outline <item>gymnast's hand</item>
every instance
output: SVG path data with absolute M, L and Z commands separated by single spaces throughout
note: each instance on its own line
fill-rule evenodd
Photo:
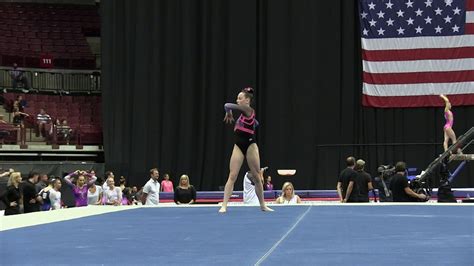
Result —
M 231 112 L 227 112 L 225 116 L 223 121 L 226 123 L 230 124 L 234 122 L 234 118 Z

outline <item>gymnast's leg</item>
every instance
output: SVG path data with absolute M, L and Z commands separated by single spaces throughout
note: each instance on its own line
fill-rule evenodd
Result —
M 233 151 L 232 154 L 230 161 L 229 168 L 230 169 L 228 179 L 225 186 L 223 203 L 219 211 L 221 213 L 225 213 L 226 211 L 228 202 L 233 192 L 234 184 L 236 180 L 244 159 L 245 158 L 241 150 L 239 149 L 237 145 L 234 145 Z

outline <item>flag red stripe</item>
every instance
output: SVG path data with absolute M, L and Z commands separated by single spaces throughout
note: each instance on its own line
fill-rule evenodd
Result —
M 465 24 L 465 34 L 468 35 L 474 34 L 474 23 L 469 23 Z
M 466 10 L 469 11 L 474 11 L 474 0 L 466 0 L 465 6 L 466 4 Z
M 363 72 L 363 82 L 371 84 L 406 84 L 429 83 L 438 83 L 461 82 L 465 82 L 474 81 L 474 70 L 469 70 L 465 71 L 457 71 L 435 72 L 426 72 L 404 73 L 371 73 Z
M 438 95 L 414 96 L 392 96 L 388 97 L 372 96 L 366 95 L 364 94 L 362 98 L 362 104 L 366 106 L 384 108 L 411 107 L 427 107 L 438 106 L 440 107 L 444 106 L 444 102 L 440 98 Z M 458 94 L 456 95 L 448 95 L 450 101 L 453 106 L 468 105 L 474 105 L 474 94 Z
M 474 47 L 459 47 L 457 48 L 441 48 L 419 49 L 390 50 L 362 50 L 362 56 L 363 60 L 368 61 L 404 61 L 408 60 L 449 59 L 474 58 Z

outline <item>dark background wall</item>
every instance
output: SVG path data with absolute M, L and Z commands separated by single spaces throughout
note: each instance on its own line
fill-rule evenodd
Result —
M 256 103 L 257 117 L 261 123 L 258 133 L 258 141 L 263 165 L 269 165 L 277 187 L 286 179 L 293 180 L 297 189 L 333 189 L 345 157 L 352 155 L 367 161 L 369 171 L 374 174 L 378 165 L 404 160 L 412 167 L 424 168 L 442 152 L 443 127 L 443 108 L 387 109 L 366 108 L 361 106 L 361 68 L 356 1 L 272 0 L 187 1 L 183 0 L 143 1 L 106 0 L 101 2 L 104 118 L 104 132 L 106 168 L 127 176 L 130 184 L 143 185 L 148 178 L 148 169 L 158 166 L 162 174 L 168 171 L 175 180 L 183 173 L 189 174 L 192 183 L 200 190 L 215 190 L 226 182 L 228 171 L 228 163 L 233 144 L 232 127 L 223 123 L 223 103 L 234 102 L 240 87 L 249 86 L 256 88 Z M 455 107 L 455 130 L 459 136 L 473 125 L 474 107 Z M 474 167 L 469 165 L 453 186 L 474 186 Z M 289 178 L 278 177 L 275 173 L 277 168 L 294 168 L 298 171 L 296 176 Z M 240 180 L 236 188 L 241 188 Z

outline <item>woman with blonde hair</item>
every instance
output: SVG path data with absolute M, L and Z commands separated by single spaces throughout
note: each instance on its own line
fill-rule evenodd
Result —
M 11 215 L 20 214 L 20 204 L 21 196 L 19 188 L 19 184 L 20 184 L 22 179 L 21 174 L 20 172 L 13 172 L 12 174 L 11 172 L 7 185 L 7 189 L 5 195 L 3 196 L 3 200 L 6 206 L 5 210 L 4 215 Z
M 117 206 L 122 205 L 122 192 L 120 188 L 121 187 L 116 187 L 115 184 L 114 178 L 110 177 L 109 177 L 106 182 L 108 186 L 108 191 L 107 189 L 104 193 L 105 205 L 112 205 Z
M 301 200 L 299 196 L 295 194 L 293 184 L 290 182 L 285 182 L 282 187 L 282 192 L 281 196 L 277 198 L 276 203 L 281 204 L 292 204 L 301 203 Z
M 190 184 L 188 175 L 183 174 L 180 178 L 180 179 L 179 183 L 174 192 L 174 199 L 175 203 L 179 205 L 182 204 L 191 204 L 195 203 L 196 199 L 196 192 L 195 188 L 191 185 Z

